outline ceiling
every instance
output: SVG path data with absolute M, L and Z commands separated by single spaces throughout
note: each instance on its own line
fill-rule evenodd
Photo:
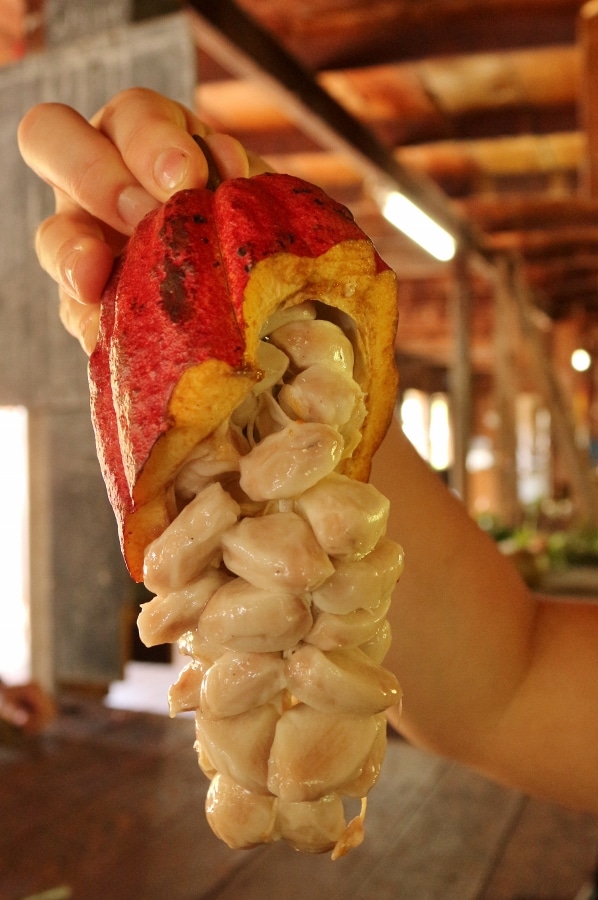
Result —
M 200 0 L 189 4 L 199 58 L 197 105 L 200 115 L 218 129 L 231 132 L 277 168 L 314 181 L 349 207 L 401 280 L 402 291 L 399 345 L 407 352 L 442 359 L 447 353 L 447 300 L 456 287 L 453 263 L 439 263 L 384 221 L 370 192 L 372 177 L 384 171 L 407 187 L 413 198 L 459 229 L 467 258 L 493 264 L 504 255 L 521 262 L 521 272 L 535 304 L 554 321 L 581 314 L 588 324 L 598 318 L 598 3 L 569 0 L 290 0 L 243 0 L 215 3 Z M 469 269 L 469 286 L 473 293 L 474 360 L 483 367 L 493 322 L 493 288 L 480 267 Z

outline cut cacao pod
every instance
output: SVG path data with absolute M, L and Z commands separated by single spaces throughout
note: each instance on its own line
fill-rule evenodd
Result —
M 378 778 L 386 746 L 385 709 L 401 701 L 399 684 L 381 665 L 389 645 L 388 607 L 403 566 L 403 549 L 385 536 L 389 503 L 368 481 L 371 460 L 393 415 L 397 384 L 394 347 L 397 312 L 396 279 L 347 210 L 311 184 L 283 174 L 225 181 L 215 190 L 182 191 L 140 223 L 118 262 L 104 296 L 98 344 L 89 362 L 92 414 L 100 460 L 130 573 L 157 596 L 143 606 L 138 622 L 143 643 L 175 642 L 191 660 L 169 692 L 171 714 L 195 710 L 198 762 L 211 782 L 205 810 L 212 830 L 235 849 L 283 839 L 298 850 L 342 856 L 363 839 L 366 795 Z M 347 805 L 361 798 L 361 812 L 347 822 Z
M 325 307 L 324 315 L 341 324 L 357 347 L 355 377 L 366 396 L 367 415 L 358 448 L 341 463 L 340 472 L 365 481 L 369 475 L 370 461 L 387 428 L 393 412 L 397 383 L 394 354 L 397 309 L 395 277 L 347 210 L 316 187 L 290 175 L 268 174 L 225 181 L 215 190 L 181 191 L 140 223 L 119 260 L 103 297 L 99 338 L 89 364 L 92 416 L 102 470 L 117 521 L 125 560 L 134 579 L 142 580 L 144 550 L 170 521 L 169 489 L 177 471 L 190 450 L 232 413 L 262 375 L 256 356 L 262 326 L 278 310 L 315 298 Z

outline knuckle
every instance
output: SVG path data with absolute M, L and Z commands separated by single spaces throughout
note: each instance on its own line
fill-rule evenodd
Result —
M 98 193 L 98 185 L 104 185 L 104 190 L 108 191 L 111 187 L 115 197 L 123 185 L 117 184 L 112 185 L 111 180 L 107 178 L 107 164 L 104 149 L 101 145 L 97 147 L 89 147 L 85 165 L 74 164 L 66 174 L 64 188 L 67 195 L 84 209 L 90 211 L 97 205 Z
M 45 254 L 46 247 L 50 244 L 55 227 L 57 223 L 58 215 L 53 215 L 41 221 L 36 230 L 34 237 L 34 248 L 40 263 L 44 265 Z

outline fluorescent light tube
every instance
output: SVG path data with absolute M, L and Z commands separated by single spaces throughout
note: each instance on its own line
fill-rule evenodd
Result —
M 447 231 L 404 195 L 395 190 L 390 190 L 378 198 L 383 216 L 395 227 L 440 261 L 449 261 L 455 256 L 457 245 L 456 239 Z

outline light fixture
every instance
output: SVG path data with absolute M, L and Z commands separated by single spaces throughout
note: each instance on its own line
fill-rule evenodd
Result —
M 373 186 L 372 193 L 381 210 L 383 216 L 395 227 L 440 261 L 450 261 L 455 256 L 457 248 L 457 241 L 455 237 L 406 196 L 397 190 L 378 186 Z
M 574 350 L 571 356 L 571 365 L 574 370 L 580 372 L 585 372 L 590 368 L 591 362 L 591 357 L 587 350 L 580 348 Z

